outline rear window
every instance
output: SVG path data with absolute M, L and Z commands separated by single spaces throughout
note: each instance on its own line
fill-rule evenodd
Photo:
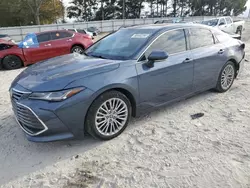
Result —
M 227 17 L 226 20 L 227 24 L 231 24 L 232 22 L 231 18 Z

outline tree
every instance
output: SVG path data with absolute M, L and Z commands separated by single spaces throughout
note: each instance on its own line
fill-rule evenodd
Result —
M 23 3 L 26 3 L 30 9 L 35 21 L 35 24 L 40 25 L 40 10 L 42 3 L 46 0 L 23 0 Z
M 44 24 L 48 24 L 58 22 L 56 21 L 60 18 L 62 18 L 63 21 L 64 13 L 64 8 L 63 3 L 59 0 L 44 0 L 40 8 L 40 15 L 41 23 Z
M 120 17 L 120 14 L 119 9 L 118 9 L 116 0 L 104 0 L 100 3 L 102 3 L 101 7 L 96 13 L 95 20 L 105 20 L 114 19 Z
M 140 18 L 142 8 L 144 7 L 143 4 L 144 1 L 142 0 L 126 0 L 125 5 L 125 18 L 127 19 Z M 123 1 L 124 0 L 119 0 L 117 4 L 117 9 L 120 15 L 119 18 L 122 18 Z
M 87 21 L 91 19 L 92 19 L 92 14 L 93 8 L 97 5 L 97 1 L 95 0 L 74 0 L 70 3 L 74 5 L 68 7 L 67 9 L 68 13 L 68 17 L 71 18 L 76 18 L 80 21 Z

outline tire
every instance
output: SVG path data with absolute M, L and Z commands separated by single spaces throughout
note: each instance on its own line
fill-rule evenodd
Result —
M 93 103 L 90 108 L 87 114 L 85 122 L 86 130 L 89 134 L 95 138 L 97 138 L 103 140 L 109 140 L 114 138 L 121 134 L 125 129 L 126 128 L 131 117 L 132 108 L 129 99 L 123 94 L 117 91 L 110 91 L 100 95 Z M 107 109 L 112 109 L 111 104 L 115 108 L 114 112 L 115 113 L 111 112 L 105 113 L 109 110 Z M 106 131 L 107 133 L 104 132 Z
M 11 70 L 21 68 L 23 66 L 23 62 L 22 61 L 18 56 L 13 55 L 9 55 L 3 58 L 5 59 L 2 60 L 2 64 L 4 68 L 4 69 Z
M 83 54 L 84 50 L 84 48 L 80 46 L 73 46 L 71 50 L 71 53 L 74 53 Z
M 222 93 L 223 93 L 229 90 L 233 84 L 234 81 L 236 76 L 236 71 L 235 64 L 233 62 L 229 61 L 224 66 L 221 71 L 217 82 L 216 91 Z M 222 84 L 225 83 L 224 85 Z

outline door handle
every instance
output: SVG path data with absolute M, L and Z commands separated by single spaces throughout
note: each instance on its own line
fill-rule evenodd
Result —
M 189 63 L 193 61 L 194 60 L 190 58 L 186 58 L 183 62 L 184 63 Z
M 221 50 L 217 53 L 219 54 L 223 54 L 224 52 L 224 50 L 223 49 L 219 49 Z
M 65 41 L 70 42 L 73 41 L 71 40 L 73 39 L 69 39 Z
M 52 45 L 50 44 L 47 44 L 43 46 L 47 47 L 50 47 Z

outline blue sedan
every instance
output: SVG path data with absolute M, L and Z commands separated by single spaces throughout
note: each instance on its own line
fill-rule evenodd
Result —
M 30 66 L 19 75 L 13 82 L 10 88 L 10 94 L 14 113 L 18 123 L 30 141 L 43 142 L 75 138 L 82 138 L 86 132 L 97 138 L 104 140 L 112 139 L 122 133 L 128 124 L 130 117 L 139 115 L 160 106 L 184 99 L 197 93 L 212 89 L 222 92 L 228 91 L 242 68 L 245 54 L 245 44 L 238 40 L 231 38 L 228 34 L 207 26 L 192 24 L 172 24 L 168 25 L 153 25 L 135 26 L 121 29 L 107 36 L 90 47 L 82 55 L 72 54 L 58 57 Z

